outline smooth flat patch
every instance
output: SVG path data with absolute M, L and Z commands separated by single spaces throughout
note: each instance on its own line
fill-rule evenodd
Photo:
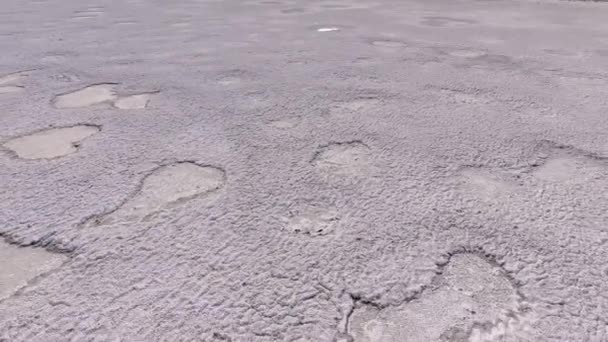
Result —
M 67 59 L 65 56 L 56 54 L 48 54 L 40 59 L 41 62 L 46 63 L 64 63 Z
M 432 86 L 428 88 L 437 91 L 438 91 L 442 98 L 446 100 L 451 103 L 470 105 L 478 105 L 489 104 L 493 102 L 491 97 L 486 94 L 483 90 L 477 89 L 466 89 L 450 88 L 434 87 Z
M 27 283 L 36 277 L 48 272 L 59 267 L 67 258 L 66 256 L 54 253 L 47 252 L 46 250 L 40 248 L 20 247 L 12 245 L 0 240 L 0 300 L 8 298 L 20 289 L 27 285 Z
M 546 54 L 563 57 L 582 57 L 583 54 L 580 52 L 569 51 L 557 49 L 543 49 L 542 51 L 546 53 Z
M 559 155 L 548 159 L 545 163 L 534 169 L 532 174 L 537 178 L 543 181 L 555 183 L 581 183 L 602 176 L 602 166 L 598 163 L 594 163 L 589 157 L 581 156 Z
M 375 40 L 370 43 L 374 46 L 386 48 L 397 48 L 404 47 L 407 45 L 404 43 L 399 41 L 391 40 Z
M 285 119 L 273 120 L 269 122 L 270 126 L 280 129 L 286 129 L 293 128 L 297 126 L 299 122 L 299 118 L 287 118 Z
M 219 84 L 227 86 L 230 85 L 234 85 L 238 84 L 242 82 L 241 78 L 240 78 L 236 76 L 225 76 L 227 77 L 223 77 L 220 79 L 218 81 Z
M 515 188 L 515 184 L 510 183 L 506 178 L 501 175 L 495 174 L 487 170 L 479 168 L 466 168 L 460 172 L 462 177 L 464 190 L 486 200 L 492 200 L 498 197 L 508 195 L 514 192 Z
M 142 109 L 146 108 L 151 99 L 153 95 L 152 93 L 144 93 L 142 94 L 137 94 L 118 98 L 114 103 L 114 107 L 121 109 Z
M 525 329 L 524 320 L 519 317 L 519 307 L 521 298 L 504 271 L 481 257 L 471 253 L 454 254 L 437 280 L 435 288 L 425 291 L 420 298 L 396 307 L 391 307 L 381 310 L 367 306 L 356 309 L 351 318 L 350 333 L 356 342 L 448 341 L 469 341 L 471 336 L 487 336 L 491 334 L 497 337 L 520 337 Z
M 16 93 L 22 91 L 25 87 L 19 84 L 23 80 L 27 77 L 27 73 L 23 71 L 17 72 L 0 77 L 0 94 Z
M 99 127 L 91 125 L 81 125 L 72 127 L 54 128 L 15 138 L 8 141 L 3 146 L 16 154 L 19 158 L 28 159 L 49 159 L 67 155 L 77 151 L 81 142 L 88 137 L 100 131 Z
M 473 58 L 469 58 L 467 62 L 462 64 L 462 66 L 473 66 L 477 68 L 490 69 L 515 70 L 519 67 L 517 61 L 510 57 L 505 55 L 489 54 L 484 54 Z
M 251 73 L 245 70 L 237 69 L 233 69 L 235 70 L 230 70 L 222 72 L 218 75 L 217 80 L 218 83 L 224 86 L 228 86 L 237 85 L 243 83 L 252 77 Z
M 471 94 L 455 92 L 452 97 L 453 99 L 456 103 L 467 104 L 477 104 L 485 103 L 489 102 L 485 99 L 479 96 Z
M 140 190 L 117 209 L 97 220 L 99 224 L 105 224 L 114 221 L 135 221 L 140 220 L 169 206 L 174 205 L 198 196 L 209 195 L 222 188 L 225 184 L 225 174 L 223 170 L 210 166 L 202 166 L 189 162 L 182 162 L 160 167 L 144 178 Z
M 244 94 L 240 99 L 238 103 L 239 107 L 240 107 L 246 110 L 252 110 L 270 106 L 271 102 L 269 100 L 263 93 L 253 92 L 249 92 L 251 93 Z
M 356 141 L 352 142 L 333 143 L 320 147 L 311 162 L 317 168 L 324 172 L 340 175 L 354 175 L 364 173 L 369 170 L 370 166 L 371 152 L 370 148 L 361 142 Z
M 116 86 L 115 84 L 96 84 L 68 93 L 56 96 L 52 104 L 57 108 L 79 108 L 113 101 L 117 99 L 117 96 L 114 90 Z
M 336 228 L 339 222 L 340 218 L 337 212 L 333 210 L 326 209 L 315 207 L 309 207 L 292 214 L 290 216 L 282 218 L 286 230 L 293 233 L 306 235 L 314 237 L 319 236 L 323 236 L 332 233 Z
M 8 85 L 10 86 L 0 86 L 0 94 L 13 93 L 18 92 L 23 90 L 25 88 L 22 86 L 12 86 Z
M 483 56 L 487 54 L 486 52 L 481 50 L 467 49 L 456 49 L 458 50 L 453 50 L 447 53 L 450 55 L 455 57 L 466 58 L 477 58 Z
M 347 101 L 341 102 L 334 104 L 330 110 L 331 115 L 339 116 L 348 115 L 357 112 L 361 112 L 367 109 L 369 109 L 379 104 L 380 100 L 373 98 L 358 98 L 351 101 Z
M 10 74 L 0 77 L 0 85 L 4 85 L 14 83 L 24 80 L 27 76 L 28 75 L 24 72 L 18 72 Z
M 423 18 L 421 23 L 424 25 L 437 27 L 450 26 L 469 25 L 478 23 L 477 21 L 469 19 L 458 18 L 438 16 L 427 16 Z

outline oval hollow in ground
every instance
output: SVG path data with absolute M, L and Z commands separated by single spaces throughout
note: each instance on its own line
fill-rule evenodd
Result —
M 80 125 L 70 127 L 54 128 L 41 131 L 12 139 L 2 145 L 10 150 L 20 158 L 25 159 L 49 159 L 64 156 L 76 152 L 80 146 L 80 142 L 101 130 L 98 126 L 90 125 Z
M 105 224 L 115 221 L 137 221 L 157 212 L 168 206 L 177 204 L 197 197 L 210 195 L 225 186 L 225 173 L 222 169 L 211 166 L 201 166 L 191 162 L 181 162 L 159 167 L 144 178 L 140 189 L 119 208 L 96 220 L 98 224 Z
M 151 100 L 152 94 L 148 93 L 144 93 L 142 94 L 138 94 L 122 97 L 121 97 L 114 102 L 114 107 L 121 109 L 142 109 L 146 108 L 150 100 Z
M 14 83 L 24 79 L 27 75 L 25 72 L 18 72 L 10 74 L 0 77 L 0 85 L 4 85 Z
M 548 159 L 545 163 L 533 170 L 533 175 L 542 181 L 557 183 L 583 183 L 597 177 L 601 177 L 602 172 L 602 167 L 591 159 L 583 156 L 572 156 L 565 155 L 561 156 L 558 156 Z
M 313 237 L 326 235 L 332 233 L 335 229 L 340 219 L 337 211 L 314 207 L 310 207 L 285 219 L 286 223 L 285 227 L 289 231 L 296 234 L 301 234 L 308 235 Z
M 481 168 L 470 167 L 462 170 L 460 173 L 463 184 L 463 190 L 485 200 L 493 201 L 502 197 L 503 196 L 507 196 L 515 192 L 516 188 L 514 183 L 509 182 L 502 174 L 492 172 L 488 170 Z
M 273 120 L 269 122 L 270 126 L 280 129 L 287 129 L 292 128 L 298 125 L 299 121 L 299 118 L 292 117 L 294 118 L 287 118 L 283 119 Z
M 371 44 L 378 47 L 393 48 L 398 48 L 406 46 L 406 44 L 402 42 L 398 41 L 390 40 L 375 40 L 371 42 Z
M 0 86 L 0 94 L 14 93 L 17 92 L 21 91 L 25 88 L 21 86 Z
M 53 105 L 57 108 L 80 108 L 102 103 L 114 101 L 117 97 L 114 89 L 116 84 L 107 83 L 109 84 L 101 84 L 91 85 L 81 89 L 64 94 L 58 95 L 53 99 Z
M 351 316 L 349 331 L 354 340 L 360 342 L 441 341 L 469 341 L 476 327 L 481 326 L 484 330 L 476 333 L 501 337 L 521 337 L 520 333 L 528 327 L 529 321 L 519 309 L 522 298 L 504 270 L 484 257 L 473 253 L 459 253 L 451 256 L 449 262 L 438 275 L 433 285 L 428 287 L 418 298 L 398 306 L 391 306 L 381 309 L 365 305 L 356 308 Z
M 356 141 L 348 142 L 331 143 L 325 146 L 320 147 L 311 161 L 312 164 L 321 170 L 329 173 L 341 175 L 350 175 L 364 173 L 370 167 L 371 152 L 369 147 L 361 142 Z
M 461 49 L 457 50 L 449 51 L 449 55 L 456 57 L 465 58 L 476 58 L 487 55 L 486 54 L 486 52 L 481 50 L 465 49 Z
M 8 298 L 34 278 L 59 267 L 68 258 L 63 255 L 49 252 L 41 248 L 20 247 L 6 243 L 0 239 L 0 300 Z
M 372 109 L 380 103 L 379 99 L 371 97 L 372 98 L 358 98 L 350 101 L 340 102 L 335 104 L 330 110 L 330 114 L 339 116 L 344 115 L 349 115 L 355 112 L 362 112 L 366 110 Z

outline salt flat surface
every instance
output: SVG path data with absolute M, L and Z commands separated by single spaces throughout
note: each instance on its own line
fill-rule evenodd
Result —
M 608 128 L 606 95 L 608 88 L 608 3 L 563 1 L 383 0 L 147 0 L 4 0 L 0 14 L 0 341 L 291 341 L 295 342 L 432 341 L 608 341 Z

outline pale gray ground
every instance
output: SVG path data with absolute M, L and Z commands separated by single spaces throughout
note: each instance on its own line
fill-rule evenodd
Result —
M 0 341 L 374 341 L 608 341 L 608 3 L 459 0 L 258 0 L 236 1 L 174 0 L 3 0 L 0 9 L 0 237 Z

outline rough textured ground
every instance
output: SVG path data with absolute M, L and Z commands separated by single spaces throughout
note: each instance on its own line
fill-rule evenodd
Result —
M 603 3 L 435 0 L 260 0 L 228 1 L 181 0 L 3 0 L 0 9 L 0 236 L 0 341 L 70 341 L 608 341 L 608 11 Z

